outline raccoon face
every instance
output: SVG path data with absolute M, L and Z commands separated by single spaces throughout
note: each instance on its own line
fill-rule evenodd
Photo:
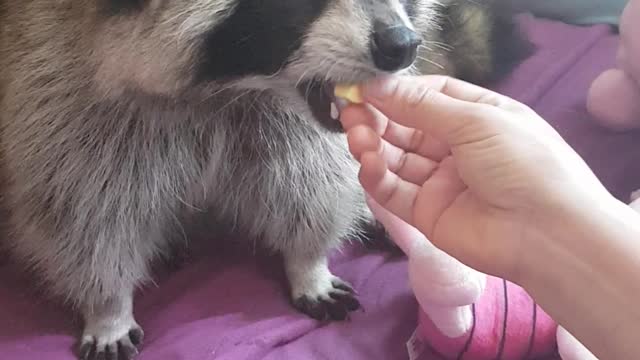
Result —
M 339 126 L 331 115 L 334 84 L 360 82 L 377 76 L 410 70 L 416 58 L 421 43 L 437 26 L 437 0 L 97 0 L 80 2 L 63 0 L 69 6 L 59 5 L 48 11 L 65 11 L 64 21 L 79 21 L 76 12 L 85 11 L 83 23 L 66 27 L 80 30 L 77 34 L 92 60 L 97 87 L 109 93 L 117 93 L 130 88 L 147 93 L 174 97 L 184 90 L 204 88 L 215 91 L 222 89 L 252 89 L 273 91 L 291 103 L 304 104 L 317 120 L 331 128 Z M 88 4 L 86 9 L 79 9 L 81 3 Z
M 198 57 L 195 81 L 234 81 L 240 86 L 276 89 L 289 97 L 302 97 L 316 119 L 329 129 L 340 130 L 337 120 L 338 111 L 333 94 L 334 85 L 339 82 L 357 82 L 377 76 L 407 70 L 415 61 L 423 34 L 417 32 L 413 19 L 424 28 L 424 24 L 431 25 L 435 19 L 430 0 L 274 0 L 270 1 L 240 0 L 235 3 L 226 18 L 206 32 Z M 295 95 L 288 90 L 296 89 Z

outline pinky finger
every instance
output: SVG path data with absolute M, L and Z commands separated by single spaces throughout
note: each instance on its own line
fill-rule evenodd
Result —
M 361 183 L 366 192 L 378 203 L 406 222 L 411 223 L 412 219 L 413 209 L 420 187 L 415 184 L 404 180 L 397 175 L 389 170 L 381 154 L 374 152 L 367 152 L 362 154 L 360 162 L 361 166 L 359 177 Z

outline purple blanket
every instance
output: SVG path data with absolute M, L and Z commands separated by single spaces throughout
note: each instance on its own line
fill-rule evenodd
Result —
M 407 285 L 406 261 L 387 254 L 350 249 L 333 257 L 332 270 L 355 286 L 359 293 L 364 310 L 353 315 L 350 323 L 319 324 L 295 312 L 288 303 L 281 269 L 269 262 L 238 254 L 206 255 L 191 260 L 177 272 L 158 277 L 157 285 L 141 291 L 136 300 L 136 316 L 146 331 L 146 341 L 139 360 L 166 359 L 222 360 L 227 359 L 407 359 L 405 343 L 416 326 L 416 304 Z M 617 38 L 605 27 L 579 28 L 525 17 L 522 22 L 539 48 L 538 52 L 515 72 L 512 77 L 499 86 L 499 90 L 529 104 L 558 128 L 570 143 L 586 158 L 613 193 L 625 200 L 631 190 L 640 186 L 640 151 L 632 143 L 638 133 L 621 135 L 609 133 L 596 127 L 585 112 L 585 94 L 590 83 L 598 73 L 613 64 Z M 17 359 L 74 360 L 71 349 L 80 324 L 66 310 L 51 304 L 24 284 L 28 281 L 5 265 L 0 265 L 0 359 Z

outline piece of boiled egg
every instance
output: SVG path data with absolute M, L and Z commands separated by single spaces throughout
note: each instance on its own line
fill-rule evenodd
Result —
M 353 85 L 337 84 L 334 90 L 334 94 L 337 98 L 341 98 L 355 104 L 361 104 L 364 100 L 361 93 L 360 87 L 357 85 Z

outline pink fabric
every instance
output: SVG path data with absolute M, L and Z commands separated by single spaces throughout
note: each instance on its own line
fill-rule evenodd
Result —
M 474 320 L 472 329 L 467 335 L 454 339 L 448 338 L 439 333 L 429 318 L 421 312 L 419 321 L 420 325 L 420 334 L 425 346 L 440 357 L 445 359 L 472 360 L 491 360 L 495 359 L 512 360 L 525 360 L 536 359 L 546 356 L 554 355 L 556 351 L 555 339 L 557 326 L 553 320 L 545 313 L 539 307 L 523 289 L 518 286 L 494 277 L 489 277 L 485 292 L 473 307 Z M 427 354 L 423 359 L 429 359 L 433 354 Z
M 636 129 L 640 128 L 640 41 L 637 37 L 640 27 L 638 19 L 640 15 L 640 0 L 631 0 L 627 4 L 621 17 L 620 26 L 620 45 L 617 51 L 617 66 L 605 72 L 594 81 L 590 89 L 587 101 L 587 107 L 595 119 L 599 120 L 602 125 L 621 130 Z

